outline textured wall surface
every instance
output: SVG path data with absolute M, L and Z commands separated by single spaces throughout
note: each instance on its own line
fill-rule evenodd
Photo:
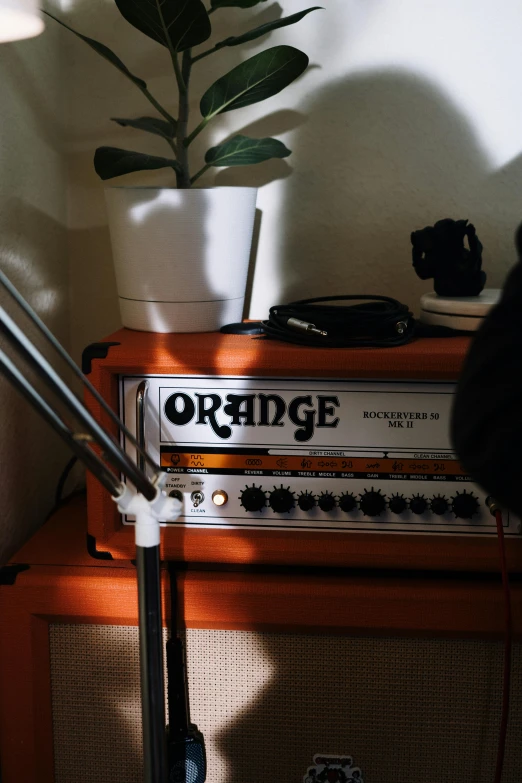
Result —
M 512 235 L 522 215 L 522 191 L 519 174 L 522 168 L 522 104 L 517 98 L 522 55 L 516 33 L 522 23 L 522 6 L 513 0 L 503 3 L 501 13 L 493 0 L 439 0 L 326 0 L 323 10 L 312 13 L 299 23 L 245 46 L 223 50 L 196 65 L 191 104 L 193 128 L 197 122 L 199 98 L 206 87 L 230 67 L 266 47 L 283 43 L 298 46 L 310 55 L 311 68 L 299 81 L 269 101 L 223 115 L 207 128 L 194 145 L 193 166 L 197 171 L 205 148 L 237 131 L 279 137 L 294 151 L 290 158 L 253 167 L 209 171 L 200 184 L 255 184 L 261 187 L 258 199 L 261 224 L 249 315 L 263 317 L 271 304 L 294 297 L 344 292 L 392 294 L 416 307 L 420 294 L 431 288 L 411 272 L 409 232 L 447 216 L 473 220 L 483 241 L 490 285 L 501 285 L 514 259 Z M 94 149 L 99 143 L 169 154 L 162 140 L 109 123 L 109 117 L 148 114 L 151 108 L 137 89 L 66 31 L 70 202 L 70 257 L 74 308 L 73 339 L 74 350 L 120 325 L 102 186 L 91 168 Z M 108 44 L 172 111 L 176 107 L 168 53 L 125 23 L 110 0 L 62 0 L 63 12 L 74 26 Z M 281 4 L 265 2 L 250 10 L 224 9 L 211 16 L 217 40 L 309 5 L 301 0 L 281 0 Z M 169 174 L 154 174 L 140 181 L 168 182 Z
M 38 39 L 0 46 L 0 103 L 2 114 L 0 129 L 0 265 L 61 341 L 69 343 L 69 280 L 66 252 L 66 182 L 62 156 L 62 135 L 61 130 L 63 69 L 58 50 L 59 41 L 55 29 Z M 50 430 L 0 376 L 0 563 L 4 562 L 11 554 L 43 520 L 52 506 L 57 479 L 68 456 Z M 15 312 L 6 294 L 0 294 L 0 302 L 11 314 Z

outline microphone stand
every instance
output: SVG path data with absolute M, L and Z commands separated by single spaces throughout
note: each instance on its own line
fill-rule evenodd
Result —
M 70 449 L 111 495 L 121 513 L 135 515 L 135 530 L 139 617 L 140 666 L 143 733 L 144 783 L 167 783 L 168 777 L 165 724 L 165 710 L 159 545 L 160 541 L 160 521 L 175 521 L 181 512 L 181 501 L 167 496 L 162 487 L 167 476 L 155 463 L 145 449 L 127 429 L 79 369 L 65 350 L 1 270 L 0 283 L 47 341 L 95 398 L 118 429 L 136 449 L 138 464 L 124 451 L 115 437 L 100 425 L 42 354 L 2 307 L 0 307 L 0 333 L 6 338 L 18 360 L 25 362 L 82 428 L 76 430 L 67 423 L 57 410 L 33 385 L 10 357 L 0 347 L 0 371 L 64 441 Z M 150 479 L 145 472 L 145 462 L 152 469 L 153 475 Z M 120 478 L 120 474 L 128 480 L 126 484 Z

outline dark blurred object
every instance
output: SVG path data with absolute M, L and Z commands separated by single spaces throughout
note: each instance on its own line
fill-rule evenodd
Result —
M 512 270 L 505 284 L 500 302 L 487 317 L 474 338 L 459 379 L 452 412 L 451 437 L 456 452 L 466 472 L 500 503 L 522 518 L 522 491 L 521 486 L 522 462 L 522 261 L 522 224 L 518 230 L 516 241 L 519 262 Z
M 450 297 L 477 296 L 483 290 L 486 280 L 486 273 L 481 270 L 482 262 L 482 245 L 476 234 L 475 227 L 466 220 L 453 220 L 448 218 L 439 221 L 433 225 L 411 233 L 413 266 L 418 276 L 423 280 L 434 278 L 434 291 L 440 296 Z M 467 237 L 469 249 L 463 244 Z
M 169 783 L 206 783 L 206 753 L 203 735 L 190 720 L 190 708 L 188 688 L 188 680 L 184 642 L 178 633 L 179 601 L 177 583 L 176 566 L 173 562 L 169 562 L 171 614 L 171 635 L 166 644 L 166 651 L 168 694 L 168 710 L 169 722 L 167 730 L 169 774 L 168 779 Z

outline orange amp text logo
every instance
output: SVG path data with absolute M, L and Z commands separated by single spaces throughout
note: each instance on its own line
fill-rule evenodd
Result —
M 218 437 L 225 440 L 232 436 L 232 427 L 285 427 L 288 421 L 295 426 L 294 439 L 298 442 L 308 442 L 313 436 L 316 428 L 336 428 L 340 422 L 335 410 L 340 406 L 338 396 L 328 395 L 307 395 L 297 396 L 288 402 L 281 395 L 260 393 L 228 394 L 224 398 L 218 393 L 189 393 L 178 391 L 168 397 L 164 405 L 164 414 L 171 423 L 181 427 L 193 422 L 197 425 L 209 426 Z

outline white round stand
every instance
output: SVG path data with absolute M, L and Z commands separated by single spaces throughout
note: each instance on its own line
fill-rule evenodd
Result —
M 433 292 L 423 295 L 420 301 L 421 306 L 420 317 L 421 322 L 432 325 L 445 326 L 456 330 L 473 331 L 477 330 L 486 316 L 500 298 L 501 289 L 484 289 L 479 296 L 471 297 L 442 297 Z

